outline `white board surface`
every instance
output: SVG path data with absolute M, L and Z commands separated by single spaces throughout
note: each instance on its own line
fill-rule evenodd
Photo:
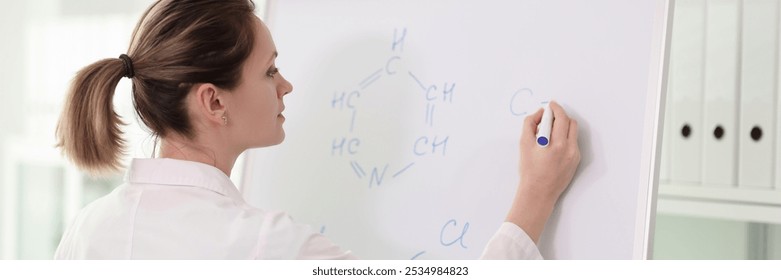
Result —
M 241 187 L 248 201 L 259 208 L 287 211 L 297 222 L 309 224 L 344 248 L 366 259 L 476 259 L 506 216 L 519 179 L 519 140 L 523 119 L 547 100 L 557 100 L 579 124 L 582 161 L 571 187 L 563 195 L 538 245 L 545 259 L 633 259 L 648 257 L 656 176 L 660 113 L 663 96 L 667 1 L 596 0 L 592 1 L 339 1 L 287 0 L 269 2 L 267 21 L 280 54 L 276 64 L 295 87 L 293 93 L 285 97 L 286 141 L 277 146 L 249 151 Z

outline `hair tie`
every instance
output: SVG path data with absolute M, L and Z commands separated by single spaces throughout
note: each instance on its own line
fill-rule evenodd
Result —
M 125 54 L 122 54 L 118 57 L 123 61 L 125 73 L 124 77 L 131 78 L 133 78 L 134 74 L 134 71 L 132 61 L 129 56 Z

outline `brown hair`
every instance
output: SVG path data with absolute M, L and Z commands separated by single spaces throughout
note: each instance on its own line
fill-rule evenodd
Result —
M 139 117 L 154 135 L 162 137 L 173 132 L 190 138 L 194 136 L 185 106 L 184 100 L 191 87 L 197 83 L 211 83 L 218 87 L 230 90 L 236 87 L 240 82 L 243 63 L 249 57 L 254 41 L 254 3 L 250 0 L 159 0 L 147 10 L 135 28 L 127 55 L 132 59 L 132 93 L 135 109 Z M 124 147 L 124 141 L 121 137 L 120 118 L 114 111 L 112 101 L 115 89 L 120 79 L 128 74 L 121 58 L 99 60 L 77 72 L 67 95 L 65 105 L 56 130 L 57 146 L 80 168 L 94 174 L 117 170 L 121 167 L 120 160 Z

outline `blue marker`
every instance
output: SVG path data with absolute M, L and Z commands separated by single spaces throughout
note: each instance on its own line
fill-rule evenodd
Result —
M 549 144 L 552 127 L 553 118 L 549 103 L 546 103 L 543 108 L 544 110 L 542 118 L 540 123 L 538 124 L 537 129 L 536 140 L 539 146 L 545 147 Z

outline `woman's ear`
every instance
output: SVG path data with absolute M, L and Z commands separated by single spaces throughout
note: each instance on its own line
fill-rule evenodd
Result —
M 194 113 L 203 117 L 208 123 L 213 124 L 223 125 L 225 121 L 227 109 L 226 102 L 226 92 L 217 87 L 213 84 L 209 83 L 205 83 L 201 84 L 196 84 L 193 89 L 195 107 Z

